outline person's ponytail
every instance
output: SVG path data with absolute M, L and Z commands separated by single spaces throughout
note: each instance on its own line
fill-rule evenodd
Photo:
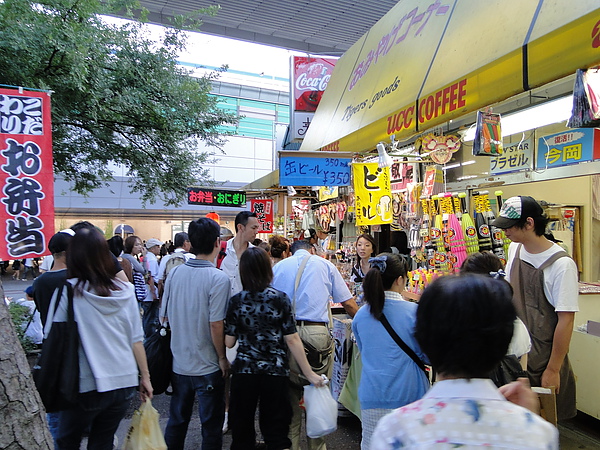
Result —
M 384 289 L 381 271 L 377 268 L 371 268 L 364 277 L 363 282 L 364 299 L 369 306 L 371 314 L 378 320 L 380 321 L 385 301 L 385 291 Z

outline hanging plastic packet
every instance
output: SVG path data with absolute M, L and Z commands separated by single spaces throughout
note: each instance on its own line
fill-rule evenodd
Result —
M 473 143 L 473 156 L 498 156 L 503 153 L 503 149 L 501 127 L 501 115 L 496 113 L 478 111 L 475 135 Z

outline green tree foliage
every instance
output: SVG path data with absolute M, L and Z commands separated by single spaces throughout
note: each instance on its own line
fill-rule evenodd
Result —
M 161 42 L 156 43 L 148 36 L 140 22 L 133 22 L 123 25 L 110 25 L 102 21 L 98 14 L 126 14 L 137 6 L 129 0 L 45 0 L 37 2 L 26 0 L 3 0 L 0 4 L 0 84 L 52 91 L 53 150 L 55 171 L 74 184 L 76 191 L 84 194 L 112 179 L 114 164 L 124 167 L 133 190 L 138 191 L 144 202 L 159 199 L 166 204 L 177 205 L 185 198 L 185 188 L 190 185 L 211 184 L 207 170 L 202 166 L 213 158 L 214 153 L 197 151 L 197 139 L 218 151 L 224 143 L 224 136 L 219 131 L 219 126 L 237 123 L 236 117 L 219 109 L 217 99 L 209 94 L 212 80 L 218 77 L 218 72 L 199 78 L 190 77 L 188 71 L 176 64 L 177 55 L 186 45 L 186 33 L 177 27 L 166 29 Z

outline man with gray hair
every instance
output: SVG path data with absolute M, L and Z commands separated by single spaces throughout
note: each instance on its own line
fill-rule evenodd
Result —
M 319 374 L 325 374 L 330 377 L 333 364 L 333 350 L 334 344 L 330 328 L 330 301 L 341 303 L 347 313 L 352 317 L 357 313 L 358 307 L 343 278 L 335 266 L 324 258 L 311 254 L 313 247 L 308 240 L 300 240 L 291 245 L 292 256 L 281 261 L 273 267 L 274 278 L 272 283 L 273 287 L 286 293 L 292 301 L 292 310 L 295 317 L 298 332 L 305 346 L 316 352 L 314 360 L 309 351 L 309 361 L 313 370 Z M 300 370 L 295 360 L 290 357 L 290 395 L 293 411 L 292 423 L 290 427 L 290 438 L 292 442 L 291 450 L 299 450 L 302 410 L 299 405 L 303 391 L 303 385 L 309 383 L 298 376 Z M 308 450 L 325 450 L 326 446 L 323 438 L 308 438 Z

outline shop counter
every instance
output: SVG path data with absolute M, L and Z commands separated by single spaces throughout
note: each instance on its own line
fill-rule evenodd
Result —
M 592 335 L 578 329 L 581 325 L 586 325 L 588 320 L 600 321 L 600 286 L 595 290 L 591 288 L 589 284 L 580 284 L 579 311 L 575 316 L 575 329 L 573 333 L 569 351 L 569 358 L 576 378 L 577 394 L 577 409 L 589 415 L 600 419 L 600 389 L 598 389 L 598 381 L 600 377 L 600 341 L 600 337 Z

